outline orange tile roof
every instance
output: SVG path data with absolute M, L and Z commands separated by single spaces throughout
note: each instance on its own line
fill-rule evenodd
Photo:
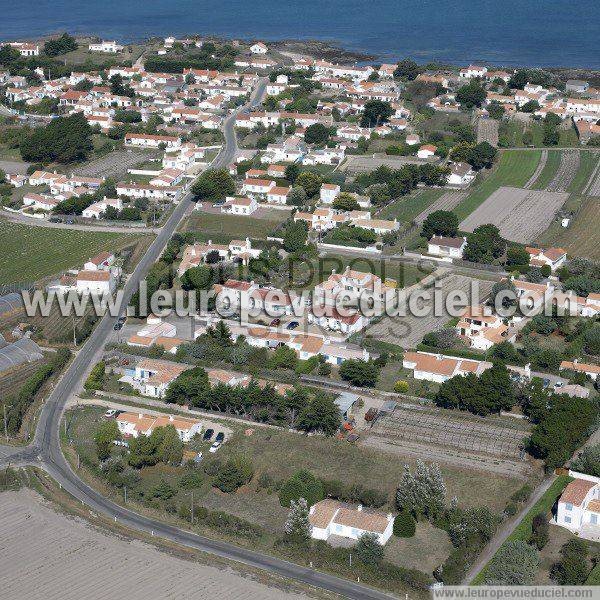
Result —
M 570 503 L 576 506 L 581 506 L 588 492 L 596 485 L 594 482 L 582 479 L 576 479 L 568 484 L 560 497 L 560 501 L 563 502 Z

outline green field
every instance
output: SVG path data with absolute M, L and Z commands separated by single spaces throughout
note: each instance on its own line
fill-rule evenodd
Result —
M 386 219 L 397 219 L 401 222 L 410 223 L 422 212 L 435 202 L 445 191 L 440 189 L 427 188 L 417 190 L 408 196 L 398 199 L 387 206 L 377 214 L 377 218 Z
M 0 285 L 24 282 L 32 282 L 56 274 L 61 271 L 79 266 L 87 259 L 104 250 L 117 249 L 129 244 L 140 236 L 134 234 L 128 235 L 113 233 L 78 231 L 17 224 L 6 221 L 0 221 Z
M 534 183 L 531 189 L 541 190 L 545 190 L 555 176 L 558 169 L 559 169 L 561 161 L 561 152 L 558 150 L 549 150 L 546 163 L 542 171 Z
M 195 211 L 184 224 L 183 231 L 195 233 L 199 241 L 211 240 L 216 243 L 228 243 L 233 239 L 243 239 L 247 237 L 258 240 L 264 239 L 271 234 L 278 224 L 287 218 L 288 212 L 273 210 L 269 218 L 260 218 L 202 212 Z
M 461 221 L 478 207 L 495 191 L 502 186 L 523 187 L 534 173 L 541 156 L 541 150 L 507 150 L 502 153 L 498 163 L 493 172 L 486 177 L 453 211 Z
M 580 163 L 579 168 L 573 180 L 567 189 L 568 192 L 576 194 L 581 194 L 586 186 L 590 178 L 600 159 L 600 153 L 588 151 L 580 151 Z

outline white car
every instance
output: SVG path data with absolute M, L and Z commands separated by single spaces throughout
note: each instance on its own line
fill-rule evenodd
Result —
M 109 418 L 113 418 L 116 416 L 117 412 L 117 411 L 113 409 L 110 409 L 105 412 L 104 417 L 108 419 Z
M 222 442 L 218 441 L 216 442 L 214 442 L 209 449 L 210 454 L 211 453 L 215 453 L 219 448 L 222 444 Z

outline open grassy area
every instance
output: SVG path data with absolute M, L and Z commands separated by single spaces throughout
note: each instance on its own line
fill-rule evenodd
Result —
M 541 151 L 533 150 L 507 150 L 502 153 L 494 171 L 482 180 L 465 200 L 460 203 L 453 211 L 461 221 L 478 207 L 495 191 L 502 186 L 523 187 L 534 173 L 541 156 Z
M 103 250 L 115 250 L 129 244 L 139 236 L 134 234 L 128 235 L 106 232 L 91 232 L 23 225 L 0 220 L 0 284 L 7 284 L 25 282 L 32 282 L 57 273 L 63 270 L 81 265 L 88 258 L 92 257 Z
M 521 541 L 527 541 L 531 535 L 533 519 L 538 513 L 549 513 L 556 501 L 572 478 L 567 475 L 562 475 L 556 478 L 556 479 L 542 496 L 532 507 L 513 531 L 508 537 L 504 543 L 520 540 Z M 480 585 L 485 579 L 486 566 L 473 580 L 472 585 Z
M 581 194 L 586 186 L 590 178 L 600 159 L 600 152 L 580 151 L 580 162 L 578 171 L 566 191 L 576 194 Z
M 558 150 L 548 150 L 547 160 L 545 165 L 532 187 L 533 189 L 542 190 L 546 189 L 555 176 L 560 166 L 561 160 L 561 152 Z
M 279 211 L 270 218 L 260 218 L 201 212 L 195 212 L 184 223 L 182 230 L 188 232 L 194 232 L 199 240 L 211 240 L 216 243 L 228 243 L 233 239 L 243 239 L 247 237 L 257 240 L 264 239 L 271 234 L 277 225 L 287 217 L 287 212 Z
M 426 188 L 417 190 L 408 196 L 400 198 L 387 206 L 377 214 L 377 218 L 386 219 L 397 219 L 402 222 L 411 222 L 422 212 L 437 200 L 445 191 L 441 189 Z
M 547 230 L 538 238 L 537 243 L 544 245 L 552 245 L 565 248 L 570 255 L 582 257 L 600 261 L 600 228 L 591 226 L 600 222 L 600 199 L 596 198 L 571 195 L 563 210 L 577 211 L 568 228 L 563 228 L 559 220 L 555 220 Z

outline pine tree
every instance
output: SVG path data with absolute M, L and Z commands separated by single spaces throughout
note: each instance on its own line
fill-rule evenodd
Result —
M 446 488 L 440 468 L 437 463 L 431 463 L 428 468 L 428 477 L 427 481 L 428 493 L 428 504 L 425 509 L 426 514 L 431 518 L 435 518 L 437 516 L 443 511 L 445 506 Z
M 413 537 L 415 533 L 416 527 L 415 521 L 411 513 L 403 509 L 396 517 L 394 521 L 393 530 L 394 535 L 398 537 Z
M 284 531 L 287 536 L 299 541 L 307 541 L 311 536 L 312 527 L 309 520 L 309 510 L 307 502 L 304 498 L 300 498 L 298 501 L 292 500 L 290 504 L 291 508 L 286 522 L 284 526 Z

